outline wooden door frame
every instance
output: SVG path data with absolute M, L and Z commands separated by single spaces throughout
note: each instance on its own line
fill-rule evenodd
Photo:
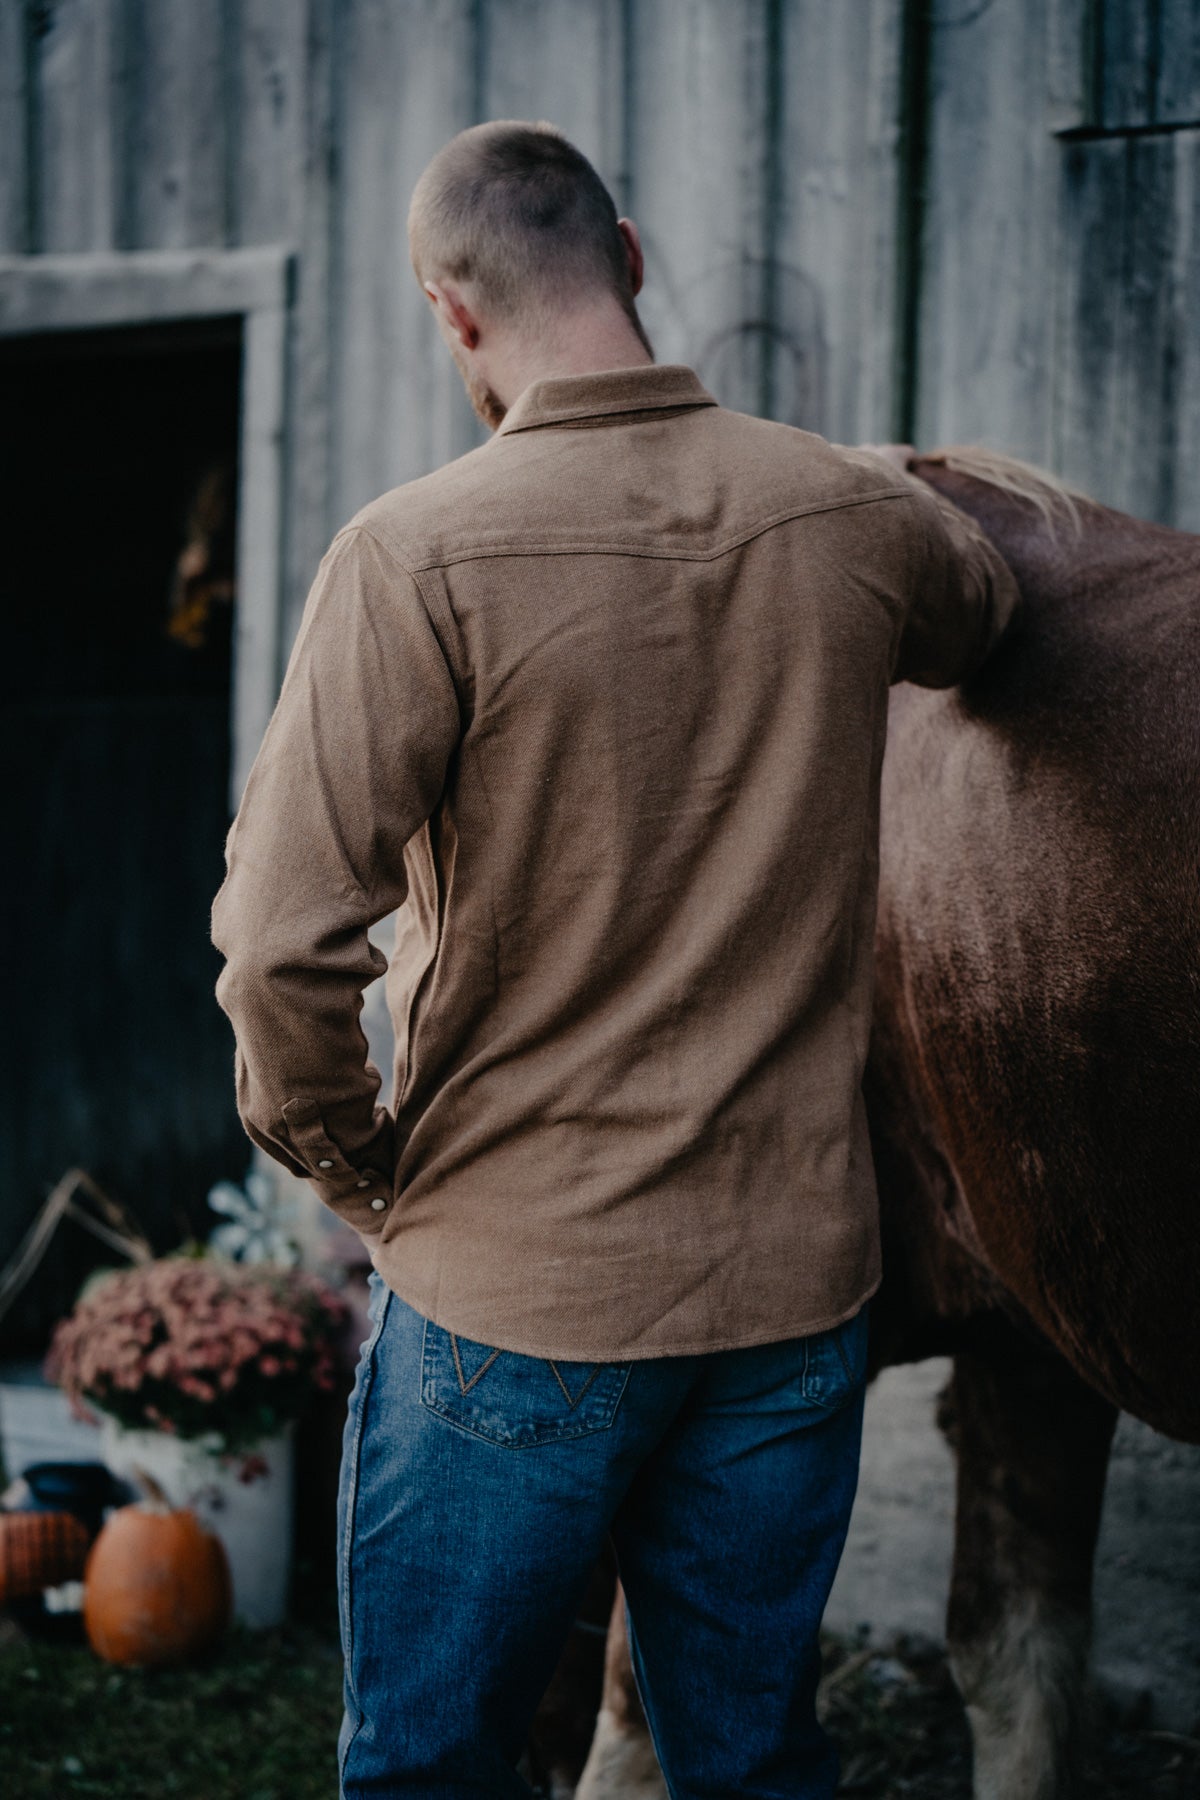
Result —
M 296 255 L 291 246 L 0 256 L 0 337 L 234 315 L 243 317 L 236 538 L 236 577 L 231 712 L 230 810 L 236 810 L 246 778 L 276 700 L 281 668 L 284 478 L 288 337 Z

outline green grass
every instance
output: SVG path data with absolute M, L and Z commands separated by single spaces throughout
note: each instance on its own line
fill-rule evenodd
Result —
M 0 1783 L 6 1800 L 71 1800 L 94 1795 L 119 1800 L 331 1800 L 337 1791 L 336 1736 L 341 1714 L 341 1659 L 336 1640 L 314 1626 L 295 1626 L 256 1634 L 235 1628 L 208 1663 L 170 1671 L 120 1670 L 100 1661 L 86 1646 L 12 1640 L 0 1648 Z
M 99 1661 L 86 1646 L 29 1640 L 0 1617 L 0 1792 L 5 1800 L 71 1800 L 90 1795 L 112 1800 L 335 1800 L 336 1738 L 341 1716 L 341 1662 L 331 1604 L 310 1605 L 301 1619 L 279 1630 L 255 1633 L 235 1629 L 206 1664 L 159 1672 L 120 1670 Z M 965 1718 L 941 1651 L 900 1637 L 885 1650 L 867 1650 L 829 1634 L 825 1641 L 827 1675 L 845 1669 L 829 1686 L 821 1710 L 842 1751 L 844 1800 L 970 1800 L 970 1750 Z M 1200 1791 L 1200 1743 L 1109 1719 L 1101 1726 L 1089 1756 L 1081 1800 L 1193 1800 Z

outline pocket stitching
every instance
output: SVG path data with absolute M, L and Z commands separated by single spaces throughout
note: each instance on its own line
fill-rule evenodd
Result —
M 632 1364 L 597 1364 L 588 1380 L 586 1387 L 607 1367 L 620 1372 L 620 1380 L 612 1399 L 608 1416 L 601 1425 L 564 1421 L 549 1433 L 520 1439 L 480 1429 L 477 1424 L 461 1417 L 444 1400 L 426 1397 L 426 1381 L 436 1373 L 436 1348 L 430 1330 L 442 1329 L 427 1319 L 424 1326 L 418 1399 L 422 1406 L 449 1425 L 493 1447 L 516 1451 L 537 1448 L 564 1441 L 570 1441 L 612 1429 L 632 1370 Z M 502 1353 L 497 1349 L 493 1353 L 493 1358 Z M 447 1329 L 446 1338 L 454 1336 Z
M 501 1353 L 499 1349 L 493 1349 L 490 1354 L 469 1379 L 465 1377 L 459 1352 L 457 1335 L 452 1332 L 448 1333 L 456 1373 L 461 1393 L 465 1396 L 495 1362 Z
M 591 1372 L 576 1395 L 572 1396 L 564 1381 L 555 1361 L 551 1359 L 546 1359 L 553 1374 L 572 1411 L 586 1393 L 604 1365 L 598 1364 L 594 1365 Z

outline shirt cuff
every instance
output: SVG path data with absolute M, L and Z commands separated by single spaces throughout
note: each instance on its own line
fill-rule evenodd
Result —
M 393 1203 L 394 1176 L 380 1166 L 384 1159 L 380 1154 L 390 1139 L 390 1129 L 372 1141 L 370 1160 L 365 1154 L 361 1162 L 346 1156 L 328 1133 L 316 1101 L 292 1099 L 283 1104 L 282 1113 L 307 1181 L 322 1202 L 367 1240 L 380 1237 Z

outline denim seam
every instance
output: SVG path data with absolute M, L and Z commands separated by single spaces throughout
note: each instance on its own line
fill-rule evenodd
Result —
M 855 1376 L 846 1356 L 841 1340 L 840 1328 L 835 1328 L 833 1341 L 848 1381 L 852 1388 L 855 1384 Z
M 659 1766 L 659 1771 L 668 1795 L 668 1800 L 677 1800 L 676 1790 L 662 1765 L 664 1760 L 659 1751 L 659 1735 L 655 1731 L 654 1709 L 649 1701 L 647 1692 L 648 1684 L 645 1680 L 644 1660 L 637 1638 L 631 1610 L 626 1594 L 625 1609 L 626 1638 L 630 1652 L 630 1669 L 633 1679 L 635 1691 L 641 1704 L 647 1727 Z M 642 1673 L 639 1678 L 638 1662 L 642 1662 Z
M 358 1697 L 353 1668 L 354 1646 L 350 1570 L 358 1492 L 364 1417 L 374 1377 L 375 1352 L 391 1299 L 390 1288 L 381 1295 L 380 1310 L 364 1352 L 365 1362 L 351 1449 L 351 1470 L 343 1535 L 342 1599 L 345 1624 L 345 1667 L 349 1691 L 354 1701 L 356 1719 L 339 1761 L 339 1787 L 343 1789 L 346 1762 L 350 1748 L 362 1725 L 364 1716 Z

